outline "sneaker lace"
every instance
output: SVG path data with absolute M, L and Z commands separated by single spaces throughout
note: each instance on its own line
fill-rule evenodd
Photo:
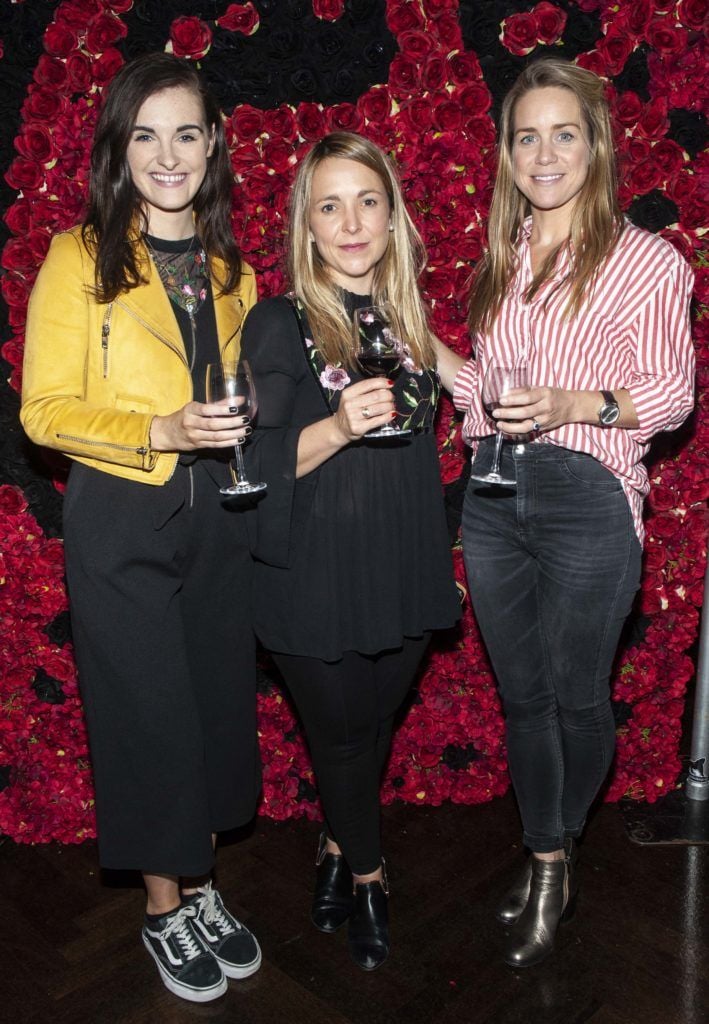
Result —
M 182 955 L 186 961 L 193 960 L 201 954 L 202 950 L 187 919 L 195 916 L 194 907 L 182 906 L 175 914 L 159 936 L 160 940 L 165 940 L 174 934 Z
M 232 922 L 225 913 L 218 898 L 218 893 L 210 886 L 200 889 L 200 901 L 204 919 L 207 924 L 216 925 L 220 931 L 222 935 L 233 934 L 236 930 Z

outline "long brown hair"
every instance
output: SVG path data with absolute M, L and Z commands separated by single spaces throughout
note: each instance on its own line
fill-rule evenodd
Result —
M 517 269 L 516 244 L 520 228 L 530 209 L 528 201 L 515 185 L 512 154 L 515 106 L 522 96 L 534 89 L 552 87 L 568 89 L 578 99 L 584 131 L 591 152 L 587 177 L 574 205 L 569 238 L 549 254 L 531 282 L 525 297 L 529 300 L 552 275 L 560 250 L 568 245 L 573 255 L 571 272 L 565 283 L 568 293 L 565 315 L 576 316 L 603 261 L 614 247 L 623 229 L 624 220 L 617 199 L 617 183 L 610 117 L 602 80 L 592 72 L 559 59 L 540 59 L 529 65 L 516 80 L 504 100 L 500 119 L 497 173 L 488 223 L 488 251 L 475 273 L 470 300 L 469 326 L 472 334 L 489 331 L 499 312 L 505 295 Z
M 317 167 L 327 158 L 341 158 L 359 163 L 378 174 L 388 197 L 392 229 L 386 251 L 375 269 L 371 298 L 374 303 L 389 301 L 396 310 L 406 342 L 416 365 L 430 367 L 435 365 L 433 342 L 417 281 L 425 262 L 425 250 L 421 238 L 406 209 L 400 185 L 393 167 L 383 152 L 371 141 L 351 132 L 335 132 L 326 136 L 311 149 L 299 166 L 291 193 L 289 262 L 291 279 L 295 291 L 304 304 L 310 325 L 319 347 L 328 362 L 351 365 L 354 359 L 353 352 L 352 327 L 347 317 L 339 291 L 334 284 L 310 234 L 309 226 L 312 180 Z
M 204 86 L 197 72 L 190 62 L 159 52 L 144 55 L 121 68 L 107 89 L 92 148 L 88 211 L 81 230 L 84 242 L 95 257 L 96 294 L 101 302 L 110 302 L 120 293 L 138 286 L 145 281 L 141 267 L 145 258 L 140 245 L 141 232 L 147 229 L 147 220 L 141 206 L 141 198 L 133 182 L 127 159 L 127 150 L 139 110 L 145 100 L 154 94 L 170 88 L 186 88 L 199 98 L 203 108 L 205 123 L 214 134 L 214 148 L 208 160 L 206 174 L 193 202 L 196 232 L 208 256 L 220 258 L 226 266 L 226 278 L 218 282 L 222 293 L 233 291 L 239 283 L 241 272 L 241 257 L 233 236 L 230 222 L 233 179 L 228 150 L 218 103 Z

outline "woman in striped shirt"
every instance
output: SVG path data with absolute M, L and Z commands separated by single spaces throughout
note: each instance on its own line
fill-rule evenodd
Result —
M 572 912 L 577 888 L 575 840 L 581 835 L 589 807 L 603 782 L 614 753 L 615 732 L 608 682 L 618 639 L 639 584 L 642 536 L 642 500 L 649 487 L 643 460 L 653 433 L 678 427 L 692 409 L 694 364 L 688 320 L 692 273 L 671 244 L 628 223 L 617 204 L 611 130 L 602 81 L 589 71 L 556 59 L 533 63 L 522 73 L 506 98 L 501 115 L 498 170 L 489 222 L 489 250 L 473 281 L 470 321 L 476 357 L 455 376 L 454 402 L 465 413 L 463 437 L 476 451 L 473 474 L 480 476 L 490 468 L 494 425 L 482 406 L 481 383 L 490 361 L 527 368 L 527 385 L 504 394 L 490 414 L 504 434 L 502 476 L 516 482 L 514 487 L 487 486 L 471 478 L 463 514 L 463 540 L 471 598 L 499 683 L 506 719 L 509 765 L 530 858 L 497 912 L 509 929 L 504 959 L 515 968 L 535 964 L 551 952 L 558 923 Z

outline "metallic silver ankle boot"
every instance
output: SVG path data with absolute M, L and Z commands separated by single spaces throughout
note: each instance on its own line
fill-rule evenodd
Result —
M 532 856 L 529 856 L 512 885 L 507 891 L 496 908 L 495 914 L 496 918 L 500 923 L 510 926 L 519 918 L 527 903 L 529 896 L 532 873 Z M 570 883 L 570 892 L 573 897 L 578 887 L 577 875 L 578 853 L 578 846 L 573 838 L 566 838 L 564 845 L 567 861 L 569 865 Z
M 570 879 L 569 860 L 545 861 L 533 856 L 529 897 L 526 906 L 511 929 L 506 943 L 504 957 L 506 963 L 513 967 L 520 968 L 531 966 L 540 962 L 552 952 L 558 925 L 572 916 L 575 908 L 575 896 L 570 895 Z

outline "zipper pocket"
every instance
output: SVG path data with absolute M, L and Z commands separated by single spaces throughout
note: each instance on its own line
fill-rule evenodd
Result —
M 61 434 L 57 434 L 57 439 L 73 442 L 85 446 L 90 446 L 115 449 L 121 451 L 126 451 L 135 453 L 144 456 L 148 454 L 150 449 L 143 447 L 136 447 L 104 441 L 97 441 L 72 435 Z

